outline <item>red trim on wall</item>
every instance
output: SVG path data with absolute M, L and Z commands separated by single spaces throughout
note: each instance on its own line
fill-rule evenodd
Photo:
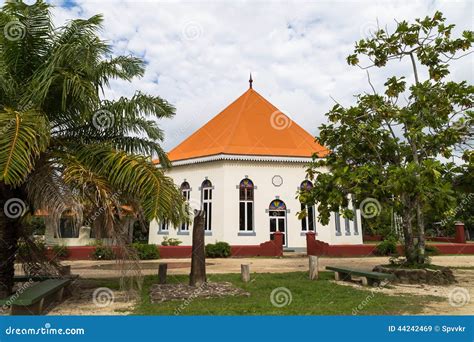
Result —
M 259 245 L 235 245 L 231 246 L 231 256 L 234 257 L 257 256 L 283 256 L 283 234 L 277 231 L 274 235 L 274 240 L 269 241 L 262 243 Z M 192 246 L 157 246 L 161 259 L 178 258 L 191 258 L 192 254 Z M 91 256 L 95 249 L 95 246 L 71 246 L 66 248 L 68 248 L 69 256 L 65 259 L 70 260 L 92 260 Z M 115 253 L 119 254 L 120 251 L 119 247 L 113 247 Z M 53 253 L 52 249 L 48 249 L 48 255 L 52 257 Z
M 166 259 L 167 258 L 191 258 L 192 254 L 192 246 L 158 246 L 159 254 L 160 254 L 160 258 Z
M 375 255 L 374 250 L 375 252 L 376 245 L 361 245 L 330 245 L 322 241 L 315 239 L 315 234 L 311 232 L 306 234 L 307 246 L 307 255 L 329 256 L 336 257 L 346 257 L 369 256 Z M 437 248 L 440 254 L 474 254 L 474 243 L 460 243 L 438 244 L 428 244 Z M 403 247 L 398 245 L 397 249 L 399 254 L 403 254 Z
M 442 242 L 454 243 L 456 242 L 456 238 L 452 237 L 427 237 L 428 242 L 429 241 Z

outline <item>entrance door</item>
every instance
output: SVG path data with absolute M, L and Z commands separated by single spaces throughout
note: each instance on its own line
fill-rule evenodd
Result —
M 275 200 L 270 203 L 269 209 L 270 229 L 270 239 L 273 240 L 274 238 L 273 233 L 277 231 L 283 233 L 283 245 L 287 247 L 286 228 L 286 206 L 283 201 L 279 200 Z

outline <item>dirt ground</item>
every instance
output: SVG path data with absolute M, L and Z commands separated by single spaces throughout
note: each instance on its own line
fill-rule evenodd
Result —
M 124 292 L 105 290 L 101 293 L 87 278 L 111 278 L 121 276 L 121 271 L 115 261 L 68 261 L 63 264 L 71 265 L 72 274 L 78 274 L 81 278 L 72 292 L 72 296 L 60 305 L 47 313 L 51 315 L 111 315 L 130 314 L 136 302 Z M 442 266 L 460 267 L 473 269 L 456 269 L 454 273 L 458 282 L 454 285 L 446 286 L 391 284 L 384 288 L 372 288 L 375 294 L 381 292 L 390 295 L 430 295 L 445 298 L 445 300 L 430 303 L 426 305 L 423 313 L 427 315 L 474 315 L 474 256 L 464 256 L 434 256 L 431 263 Z M 273 258 L 245 258 L 207 259 L 207 275 L 227 273 L 240 273 L 240 264 L 249 264 L 251 272 L 262 273 L 282 273 L 308 270 L 308 258 L 297 255 L 293 257 Z M 326 266 L 343 266 L 371 270 L 374 266 L 388 263 L 388 257 L 342 258 L 323 258 L 319 258 L 319 270 L 324 270 Z M 139 263 L 143 275 L 157 274 L 158 263 L 168 263 L 168 274 L 188 274 L 190 269 L 190 259 L 165 259 L 157 261 L 143 261 Z M 354 283 L 338 282 L 338 284 L 360 288 L 360 285 Z

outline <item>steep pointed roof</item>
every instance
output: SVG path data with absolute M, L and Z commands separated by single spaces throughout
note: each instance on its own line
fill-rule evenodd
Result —
M 222 154 L 227 155 L 238 155 L 292 157 L 310 157 L 316 152 L 320 156 L 327 155 L 327 149 L 316 143 L 314 137 L 284 114 L 253 89 L 249 88 L 246 92 L 221 112 L 168 153 L 169 161 L 176 161 Z

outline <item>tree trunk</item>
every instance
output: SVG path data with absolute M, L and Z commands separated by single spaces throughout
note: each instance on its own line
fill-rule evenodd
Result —
M 420 265 L 425 263 L 425 238 L 424 219 L 422 210 L 420 202 L 417 200 L 416 208 L 417 214 L 417 223 L 418 235 L 417 256 L 417 261 Z
M 205 244 L 204 237 L 205 239 L 204 225 L 205 221 L 204 211 L 195 211 L 195 215 L 193 224 L 192 249 L 191 274 L 190 272 L 190 286 L 200 286 L 207 282 L 206 276 L 205 253 Z
M 9 187 L 2 183 L 0 183 L 0 299 L 4 299 L 12 294 L 14 282 L 14 272 L 15 256 L 17 248 L 18 235 L 20 224 L 17 218 L 12 218 L 11 215 L 7 216 L 8 212 L 5 204 L 10 199 L 19 197 L 18 194 Z M 17 214 L 16 210 L 13 214 Z
M 402 203 L 403 203 L 404 209 L 402 217 L 402 224 L 404 235 L 404 240 L 405 256 L 407 260 L 407 263 L 412 264 L 416 263 L 417 259 L 416 254 L 414 243 L 413 235 L 412 216 L 413 218 L 412 212 L 411 203 L 405 199 Z

